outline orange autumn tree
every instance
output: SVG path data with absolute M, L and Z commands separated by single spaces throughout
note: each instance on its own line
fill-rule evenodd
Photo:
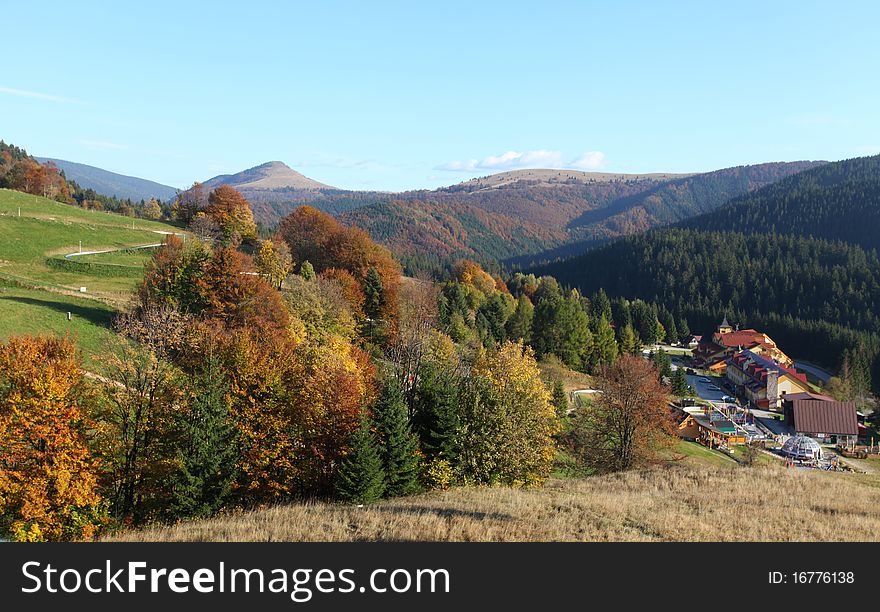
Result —
M 237 428 L 240 454 L 235 494 L 247 503 L 277 501 L 285 498 L 329 492 L 338 462 L 345 453 L 350 433 L 357 427 L 360 410 L 372 401 L 374 370 L 366 355 L 341 338 L 331 338 L 324 344 L 299 342 L 283 332 L 270 330 L 242 329 L 218 337 L 218 347 L 230 377 L 231 413 Z
M 207 206 L 204 211 L 206 215 L 214 220 L 220 228 L 225 238 L 230 239 L 235 233 L 244 238 L 256 238 L 256 228 L 250 204 L 244 196 L 234 188 L 227 185 L 222 185 L 210 193 Z
M 333 269 L 346 271 L 355 278 L 362 288 L 370 269 L 375 269 L 381 279 L 384 296 L 383 318 L 390 321 L 396 321 L 402 271 L 400 265 L 386 248 L 374 242 L 367 233 L 356 227 L 345 227 L 329 215 L 309 206 L 303 206 L 292 212 L 279 225 L 278 238 L 287 242 L 295 262 L 309 261 L 316 272 L 321 273 Z M 340 278 L 339 272 L 333 271 L 332 276 Z M 354 304 L 357 310 L 361 304 Z
M 103 503 L 97 491 L 96 464 L 87 447 L 85 435 L 88 425 L 80 408 L 82 374 L 77 361 L 74 345 L 68 340 L 48 337 L 17 337 L 0 346 L 0 528 L 13 539 L 30 541 L 82 539 L 92 537 L 103 522 Z

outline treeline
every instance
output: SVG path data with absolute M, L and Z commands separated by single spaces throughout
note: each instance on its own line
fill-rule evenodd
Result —
M 814 166 L 818 162 L 791 162 L 738 167 L 671 180 L 646 178 L 610 181 L 583 181 L 544 183 L 525 179 L 506 185 L 488 188 L 476 181 L 434 191 L 417 191 L 386 196 L 369 205 L 356 208 L 339 216 L 343 222 L 361 227 L 407 261 L 407 270 L 411 273 L 434 271 L 437 267 L 430 257 L 437 256 L 449 259 L 468 258 L 486 266 L 498 260 L 523 265 L 533 261 L 545 261 L 563 254 L 578 254 L 601 242 L 668 224 L 720 207 L 729 199 Z
M 359 502 L 461 483 L 528 485 L 540 483 L 550 474 L 559 422 L 550 391 L 541 379 L 533 351 L 516 342 L 499 342 L 488 351 L 481 343 L 455 342 L 444 330 L 438 306 L 438 288 L 430 283 L 401 280 L 399 265 L 385 248 L 314 209 L 295 210 L 272 239 L 258 242 L 254 258 L 235 247 L 243 218 L 239 200 L 229 195 L 223 203 L 214 198 L 212 217 L 226 219 L 228 229 L 211 241 L 170 237 L 149 263 L 131 308 L 115 322 L 120 337 L 110 345 L 97 373 L 86 377 L 72 342 L 50 338 L 17 337 L 0 346 L 0 526 L 2 537 L 24 540 L 85 539 L 115 526 L 209 516 L 220 510 L 317 497 Z
M 71 203 L 70 189 L 60 170 L 53 163 L 41 164 L 27 154 L 24 149 L 0 141 L 0 187 L 24 192 L 45 197 L 66 203 Z
M 762 189 L 752 194 L 732 201 L 729 205 L 711 214 L 702 216 L 685 223 L 685 227 L 716 231 L 735 231 L 745 233 L 769 233 L 804 236 L 858 244 L 868 250 L 880 248 L 877 229 L 880 222 L 880 156 L 872 156 L 828 164 L 799 174 Z
M 63 172 L 51 161 L 42 164 L 28 154 L 24 149 L 0 141 L 0 187 L 44 197 L 63 203 L 76 205 L 85 209 L 106 211 L 133 217 L 156 220 L 170 217 L 171 209 L 170 205 L 154 199 L 139 202 L 99 194 L 92 189 L 81 188 L 75 181 L 67 180 Z
M 443 283 L 439 300 L 439 316 L 445 330 L 455 342 L 481 346 L 490 349 L 504 342 L 517 341 L 532 347 L 539 359 L 558 358 L 569 368 L 583 372 L 593 372 L 616 361 L 619 355 L 639 353 L 642 345 L 660 342 L 677 343 L 690 337 L 690 327 L 686 318 L 674 316 L 668 308 L 640 300 L 610 299 L 601 287 L 589 298 L 576 289 L 564 290 L 554 277 L 517 273 L 505 283 L 500 276 L 492 276 L 474 262 L 462 261 L 455 267 L 452 280 Z
M 856 350 L 860 345 L 871 354 L 877 381 L 878 324 L 880 320 L 880 260 L 875 253 L 850 244 L 790 236 L 670 229 L 627 238 L 574 259 L 539 268 L 540 272 L 553 275 L 563 283 L 587 292 L 603 288 L 611 295 L 639 297 L 665 306 L 679 317 L 687 317 L 694 330 L 709 333 L 725 314 L 744 325 L 758 327 L 772 335 L 787 352 L 835 370 L 840 367 L 844 349 Z

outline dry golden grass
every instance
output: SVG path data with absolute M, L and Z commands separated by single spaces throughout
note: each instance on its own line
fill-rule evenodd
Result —
M 774 466 L 749 468 L 676 465 L 667 467 L 575 480 L 551 480 L 541 489 L 469 488 L 425 494 L 360 508 L 320 503 L 289 505 L 201 521 L 116 534 L 111 540 L 140 541 L 661 541 L 880 541 L 880 482 L 874 477 L 788 470 Z

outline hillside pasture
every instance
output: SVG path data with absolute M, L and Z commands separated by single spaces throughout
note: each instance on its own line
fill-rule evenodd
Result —
M 120 532 L 107 539 L 121 541 L 852 541 L 880 541 L 880 486 L 868 476 L 833 474 L 765 466 L 751 468 L 677 464 L 650 469 L 576 479 L 552 480 L 539 489 L 472 487 L 407 497 L 361 507 L 315 502 L 293 504 L 136 531 Z

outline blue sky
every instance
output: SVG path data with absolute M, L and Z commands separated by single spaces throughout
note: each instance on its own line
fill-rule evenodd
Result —
M 30 154 L 68 159 L 179 186 L 278 159 L 311 177 L 343 188 L 397 190 L 440 186 L 516 167 L 564 167 L 621 172 L 702 171 L 742 164 L 803 159 L 836 159 L 880 153 L 879 3 L 875 2 L 464 2 L 177 2 L 16 2 L 3 7 L 5 63 L 0 73 L 0 138 L 27 148 Z

